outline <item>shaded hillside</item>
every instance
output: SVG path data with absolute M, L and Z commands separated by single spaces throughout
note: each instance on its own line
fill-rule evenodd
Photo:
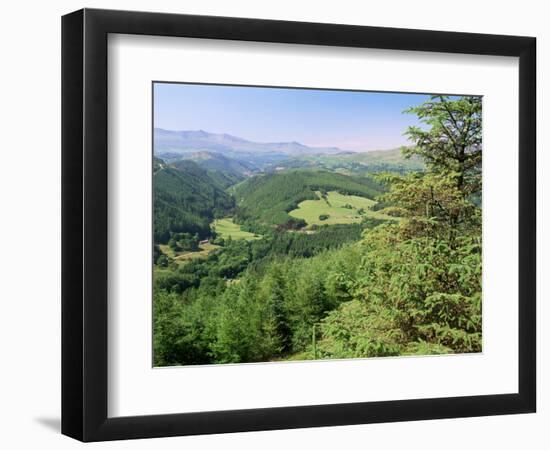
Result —
M 287 213 L 298 207 L 299 202 L 310 199 L 318 199 L 316 191 L 326 192 L 331 191 L 337 191 L 344 194 L 357 195 L 373 199 L 381 193 L 382 189 L 379 184 L 368 178 L 359 178 L 321 171 L 290 171 L 288 172 L 264 174 L 253 177 L 241 183 L 235 187 L 234 192 L 237 202 L 236 218 L 242 222 L 258 222 L 263 224 L 278 225 L 287 228 L 299 228 L 306 224 L 299 219 L 292 217 Z
M 219 153 L 204 151 L 183 155 L 183 159 L 191 160 L 198 164 L 201 167 L 208 170 L 217 171 L 221 171 L 236 175 L 245 176 L 250 176 L 256 171 L 258 171 L 258 167 L 248 162 L 227 157 Z
M 155 243 L 166 243 L 170 237 L 170 233 L 181 232 L 196 233 L 202 238 L 210 235 L 210 222 L 218 215 L 222 216 L 231 211 L 234 205 L 233 199 L 225 191 L 223 185 L 206 171 L 191 161 L 180 161 L 175 165 L 167 165 L 158 159 L 154 159 L 155 169 L 153 178 L 154 206 L 154 233 Z
M 216 181 L 225 188 L 233 185 L 241 181 L 259 171 L 259 168 L 253 164 L 248 162 L 227 157 L 218 153 L 203 151 L 180 155 L 177 160 L 171 163 L 177 168 L 180 161 L 191 160 L 204 169 L 208 171 L 210 177 Z
M 193 163 L 207 172 L 207 174 L 212 181 L 224 189 L 237 183 L 245 179 L 248 174 L 246 175 L 241 172 L 240 168 L 245 168 L 239 163 L 223 157 L 223 159 L 214 158 L 217 160 L 206 158 L 196 160 L 184 159 L 177 160 L 170 163 L 170 167 L 181 168 L 184 170 L 189 167 L 189 163 Z M 227 161 L 227 165 L 225 169 L 224 168 L 225 159 Z

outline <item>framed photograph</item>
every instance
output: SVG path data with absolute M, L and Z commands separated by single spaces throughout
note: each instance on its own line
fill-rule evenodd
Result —
M 82 9 L 62 18 L 62 288 L 62 433 L 83 441 L 93 441 L 536 412 L 535 303 L 536 179 L 535 38 L 311 23 Z

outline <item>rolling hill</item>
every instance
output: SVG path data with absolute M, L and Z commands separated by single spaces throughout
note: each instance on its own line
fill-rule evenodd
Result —
M 275 163 L 266 168 L 266 170 L 273 171 L 291 169 L 310 169 L 334 171 L 346 174 L 364 174 L 382 172 L 394 172 L 403 173 L 424 170 L 425 166 L 420 158 L 414 157 L 407 159 L 402 156 L 400 148 L 388 150 L 381 150 L 357 153 L 353 152 L 342 152 L 338 154 L 326 155 L 303 155 Z
M 393 218 L 382 213 L 371 209 L 376 203 L 376 201 L 368 198 L 354 195 L 347 195 L 332 191 L 323 196 L 317 191 L 318 198 L 315 200 L 306 200 L 300 203 L 297 208 L 289 212 L 290 216 L 305 220 L 309 226 L 362 223 L 364 219 L 374 219 L 380 221 L 394 220 Z
M 248 176 L 258 171 L 277 171 L 289 169 L 312 169 L 334 171 L 341 173 L 361 175 L 385 171 L 404 173 L 412 171 L 424 170 L 424 164 L 420 158 L 405 159 L 399 149 L 358 152 L 346 151 L 336 147 L 312 147 L 296 142 L 258 143 L 228 134 L 216 134 L 201 130 L 195 131 L 177 131 L 154 128 L 154 154 L 169 163 L 184 159 L 191 159 L 206 169 L 222 171 Z
M 260 169 L 295 156 L 310 154 L 332 154 L 342 152 L 336 147 L 310 147 L 297 142 L 281 142 L 263 143 L 255 142 L 227 134 L 210 133 L 202 130 L 194 131 L 177 131 L 154 128 L 154 154 L 168 162 L 172 162 L 185 157 L 190 154 L 206 152 L 219 154 L 237 161 L 246 165 L 251 165 Z
M 243 180 L 252 174 L 250 167 L 237 161 L 218 154 L 206 152 L 192 153 L 194 154 L 185 155 L 184 159 L 179 159 L 170 163 L 170 166 L 177 168 L 183 167 L 187 167 L 189 162 L 193 162 L 198 166 L 207 171 L 208 177 L 225 189 Z
M 250 163 L 226 157 L 219 153 L 204 151 L 199 152 L 194 152 L 183 156 L 184 159 L 193 161 L 203 168 L 209 170 L 223 171 L 246 176 L 249 176 L 258 171 L 258 167 Z
M 231 196 L 225 191 L 224 186 L 209 173 L 192 161 L 180 161 L 175 165 L 167 164 L 157 158 L 154 162 L 153 190 L 154 194 L 153 212 L 154 216 L 154 237 L 155 243 L 166 243 L 170 237 L 170 232 L 181 232 L 196 233 L 202 238 L 209 236 L 211 232 L 210 223 L 217 215 L 221 217 L 233 209 L 234 202 Z
M 297 208 L 301 201 L 318 199 L 317 191 L 324 193 L 331 191 L 373 199 L 382 192 L 381 186 L 367 177 L 360 178 L 322 171 L 289 171 L 288 172 L 261 174 L 248 179 L 237 185 L 233 190 L 237 202 L 236 217 L 240 222 L 252 222 L 270 225 L 275 225 L 285 228 L 300 228 L 305 225 L 305 221 L 291 216 L 287 213 Z

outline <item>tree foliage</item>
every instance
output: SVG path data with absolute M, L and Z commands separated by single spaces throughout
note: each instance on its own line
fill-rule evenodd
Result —
M 454 99 L 440 95 L 432 96 L 430 100 L 419 106 L 410 108 L 407 112 L 415 114 L 426 127 L 410 126 L 406 134 L 415 145 L 411 147 L 405 147 L 402 152 L 407 156 L 417 155 L 423 158 L 431 172 L 449 176 L 454 180 L 458 189 L 466 195 L 479 193 L 481 186 L 482 130 L 482 97 L 467 96 Z
M 426 160 L 428 171 L 401 176 L 387 174 L 381 177 L 391 187 L 383 199 L 387 206 L 383 211 L 396 214 L 403 219 L 398 223 L 388 223 L 367 231 L 361 244 L 364 250 L 361 277 L 355 287 L 355 303 L 342 305 L 323 321 L 322 330 L 325 338 L 320 349 L 329 357 L 358 356 L 382 356 L 390 354 L 465 352 L 479 352 L 482 346 L 481 323 L 481 210 L 471 198 L 481 188 L 481 101 L 477 98 L 461 98 L 455 101 L 444 97 L 433 97 L 429 102 L 412 109 L 429 128 L 410 127 L 408 134 L 416 143 L 416 147 L 405 150 L 410 154 L 420 155 Z

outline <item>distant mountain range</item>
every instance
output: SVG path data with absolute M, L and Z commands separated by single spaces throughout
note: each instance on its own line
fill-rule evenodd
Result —
M 391 171 L 404 172 L 423 169 L 423 162 L 418 158 L 406 159 L 402 157 L 400 149 L 360 152 L 346 151 L 336 147 L 311 147 L 295 142 L 258 143 L 228 134 L 216 134 L 201 130 L 195 131 L 177 131 L 154 128 L 154 155 L 170 164 L 183 160 L 191 160 L 210 172 L 223 172 L 231 175 L 235 179 L 248 177 L 258 172 L 291 169 L 317 169 L 357 174 L 382 171 Z
M 294 156 L 308 154 L 334 154 L 343 152 L 344 151 L 336 147 L 310 147 L 297 142 L 287 142 L 261 143 L 249 141 L 242 138 L 226 134 L 220 134 L 210 133 L 202 130 L 194 131 L 176 131 L 154 128 L 154 140 L 155 154 L 160 155 L 164 153 L 183 154 L 190 152 L 207 151 L 219 153 L 225 155 L 237 153 L 274 154 L 281 154 L 289 156 Z

